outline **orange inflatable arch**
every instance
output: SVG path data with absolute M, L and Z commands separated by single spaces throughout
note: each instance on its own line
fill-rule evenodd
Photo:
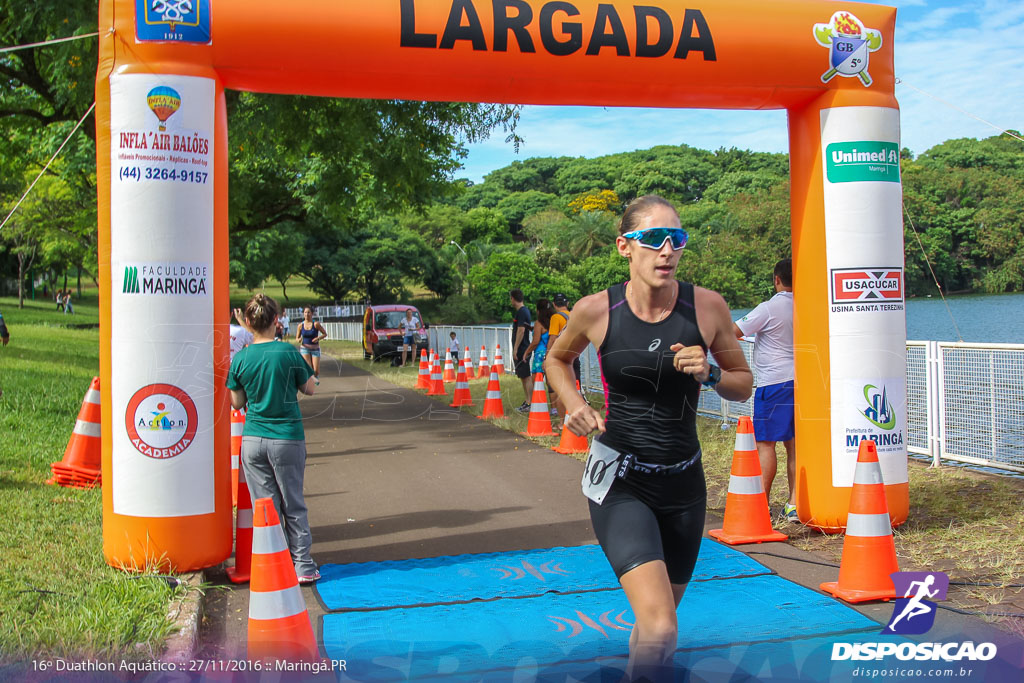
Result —
M 788 110 L 789 116 L 794 274 L 799 517 L 830 532 L 844 528 L 859 441 L 877 442 L 893 523 L 905 521 L 908 507 L 906 447 L 905 331 L 898 104 L 893 94 L 894 8 L 848 2 L 722 0 L 682 3 L 665 0 L 400 0 L 383 3 L 346 1 L 194 0 L 190 3 L 100 0 L 101 48 L 96 82 L 103 431 L 104 555 L 114 566 L 162 565 L 184 571 L 221 563 L 231 552 L 229 421 L 226 388 L 228 305 L 227 125 L 223 89 L 345 97 L 550 104 Z

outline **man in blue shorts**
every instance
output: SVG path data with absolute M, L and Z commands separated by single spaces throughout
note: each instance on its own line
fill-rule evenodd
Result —
M 777 469 L 776 442 L 782 441 L 787 454 L 787 474 L 789 497 L 782 513 L 788 521 L 799 521 L 795 504 L 796 462 L 795 458 L 793 320 L 792 268 L 790 259 L 783 259 L 775 265 L 773 276 L 776 295 L 733 324 L 737 338 L 756 334 L 754 345 L 754 366 L 757 385 L 754 396 L 754 411 L 753 422 L 765 493 L 769 500 L 771 488 Z

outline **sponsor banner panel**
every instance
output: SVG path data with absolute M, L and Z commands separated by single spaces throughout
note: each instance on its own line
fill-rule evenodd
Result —
M 873 441 L 876 446 L 884 483 L 889 484 L 904 483 L 908 481 L 906 450 L 907 428 L 905 404 L 894 404 L 892 396 L 905 396 L 905 379 L 896 380 L 889 375 L 884 377 L 874 377 L 866 376 L 859 379 L 846 378 L 842 385 L 832 384 L 832 391 L 842 391 L 846 400 L 846 414 L 839 416 L 833 415 L 833 423 L 839 418 L 844 428 L 844 448 L 841 458 L 833 458 L 833 486 L 852 487 L 860 442 L 866 440 Z
M 111 76 L 111 343 L 114 362 L 111 373 L 113 424 L 112 457 L 113 510 L 118 514 L 147 517 L 167 517 L 206 514 L 214 511 L 213 474 L 213 146 L 215 85 L 212 79 L 167 75 L 125 74 Z
M 829 296 L 832 486 L 851 487 L 859 442 L 865 437 L 877 442 L 884 479 L 889 484 L 906 482 L 905 287 L 903 249 L 902 194 L 898 168 L 899 112 L 894 109 L 871 107 L 847 107 L 822 110 L 821 118 L 826 247 L 826 273 Z

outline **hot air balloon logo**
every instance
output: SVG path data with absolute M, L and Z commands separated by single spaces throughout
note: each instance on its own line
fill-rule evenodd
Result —
M 149 107 L 157 117 L 160 123 L 159 128 L 160 131 L 166 131 L 166 120 L 179 109 L 181 102 L 181 98 L 177 91 L 169 87 L 163 86 L 158 86 L 149 91 L 147 98 L 147 103 Z

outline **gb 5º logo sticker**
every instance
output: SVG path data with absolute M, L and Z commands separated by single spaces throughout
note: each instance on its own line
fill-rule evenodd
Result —
M 815 24 L 813 32 L 816 41 L 822 46 L 830 49 L 830 69 L 821 76 L 821 82 L 827 83 L 838 74 L 845 77 L 857 76 L 866 88 L 873 82 L 867 70 L 870 52 L 878 51 L 882 44 L 882 36 L 880 31 L 866 28 L 862 22 L 850 12 L 834 12 L 828 24 Z

